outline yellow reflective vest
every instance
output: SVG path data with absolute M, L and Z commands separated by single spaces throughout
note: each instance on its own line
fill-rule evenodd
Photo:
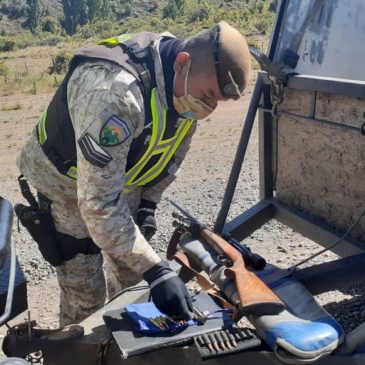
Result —
M 152 57 L 151 53 L 147 52 L 153 41 L 157 36 L 151 33 L 139 33 L 123 35 L 100 42 L 97 46 L 85 48 L 76 53 L 70 64 L 69 71 L 64 79 L 47 109 L 41 117 L 37 127 L 38 139 L 43 150 L 59 171 L 59 172 L 77 180 L 77 169 L 75 137 L 68 110 L 66 93 L 68 81 L 74 69 L 86 59 L 102 59 L 117 63 L 133 74 L 141 83 L 146 113 L 145 120 L 146 125 L 152 122 L 151 134 L 149 144 L 145 145 L 145 136 L 138 137 L 132 141 L 125 174 L 127 179 L 125 191 L 134 186 L 152 186 L 169 174 L 169 165 L 173 160 L 174 155 L 193 124 L 193 120 L 171 118 L 171 113 L 162 106 L 156 86 L 151 84 L 151 77 L 145 77 L 154 72 L 154 67 L 150 67 L 151 62 L 145 62 L 147 57 Z

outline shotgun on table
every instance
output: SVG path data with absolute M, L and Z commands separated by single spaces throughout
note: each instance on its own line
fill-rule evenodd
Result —
M 171 200 L 171 204 L 181 212 L 184 217 L 182 222 L 188 225 L 186 229 L 194 235 L 202 240 L 217 252 L 228 260 L 229 264 L 225 270 L 226 277 L 234 281 L 237 290 L 239 301 L 238 305 L 243 312 L 255 312 L 265 314 L 273 314 L 281 311 L 286 307 L 281 300 L 267 285 L 252 272 L 247 270 L 244 260 L 240 252 L 223 238 L 208 229 L 186 211 Z

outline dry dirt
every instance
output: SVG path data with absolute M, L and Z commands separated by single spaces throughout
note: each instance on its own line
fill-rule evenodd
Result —
M 252 84 L 245 96 L 238 102 L 231 101 L 220 105 L 208 120 L 201 122 L 192 143 L 191 150 L 176 182 L 167 190 L 158 210 L 159 232 L 154 239 L 153 245 L 162 256 L 171 233 L 172 211 L 168 199 L 173 199 L 180 203 L 207 224 L 212 224 L 217 216 L 237 146 L 251 94 Z M 16 180 L 18 173 L 15 163 L 17 153 L 31 132 L 39 117 L 52 97 L 52 93 L 33 95 L 26 94 L 2 96 L 0 102 L 0 148 L 1 158 L 0 195 L 10 200 L 13 204 L 22 200 L 18 188 Z M 28 281 L 28 299 L 32 318 L 41 326 L 57 327 L 58 298 L 59 292 L 54 270 L 42 260 L 35 245 L 24 230 L 19 234 L 14 227 L 13 237 L 21 263 Z M 275 221 L 271 221 L 246 240 L 251 248 L 281 267 L 287 267 L 318 250 L 319 246 Z M 256 122 L 230 212 L 230 218 L 236 216 L 258 201 L 258 131 Z M 336 291 L 319 296 L 318 300 L 327 306 L 345 326 L 349 330 L 365 318 L 363 311 L 354 315 L 352 323 L 348 324 L 345 319 L 351 311 L 351 303 L 360 304 L 364 308 L 363 288 L 353 288 L 347 292 Z M 315 259 L 314 263 L 336 259 L 335 254 L 327 253 Z M 18 104 L 22 105 L 20 110 L 3 111 L 4 107 Z M 10 323 L 13 324 L 26 319 L 26 312 Z M 51 61 L 42 63 L 42 67 L 48 67 Z M 33 65 L 31 57 L 24 62 Z

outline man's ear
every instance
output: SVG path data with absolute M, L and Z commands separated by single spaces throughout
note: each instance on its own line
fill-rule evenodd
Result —
M 179 52 L 176 57 L 174 64 L 174 71 L 176 76 L 178 76 L 182 73 L 185 66 L 188 62 L 190 59 L 190 54 L 186 52 Z

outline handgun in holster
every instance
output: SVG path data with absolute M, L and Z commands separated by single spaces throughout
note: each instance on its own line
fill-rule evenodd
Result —
M 64 260 L 60 247 L 54 236 L 54 228 L 52 220 L 48 211 L 41 209 L 35 198 L 31 192 L 28 184 L 25 178 L 21 175 L 18 179 L 22 194 L 31 206 L 27 206 L 23 204 L 16 204 L 14 207 L 15 212 L 20 222 L 27 230 L 31 236 L 36 242 L 41 253 L 45 260 L 55 267 L 61 265 Z

